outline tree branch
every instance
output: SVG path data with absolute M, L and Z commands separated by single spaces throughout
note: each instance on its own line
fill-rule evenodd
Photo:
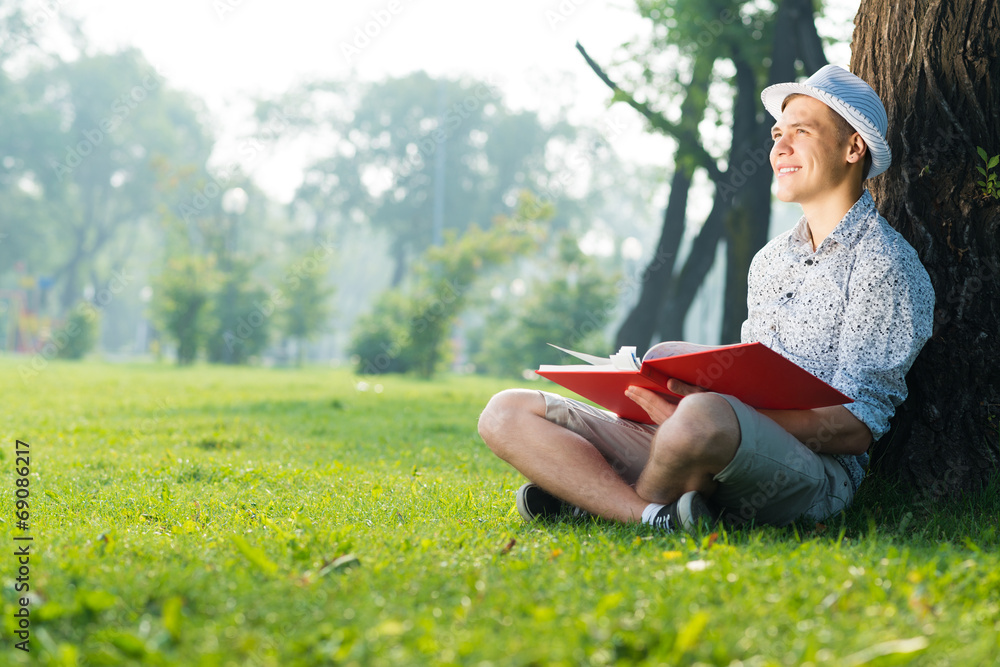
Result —
M 630 94 L 620 88 L 589 55 L 581 44 L 577 42 L 576 47 L 594 72 L 616 95 L 621 97 L 634 109 L 647 118 L 653 127 L 675 138 L 683 148 L 687 152 L 698 161 L 699 165 L 707 170 L 710 178 L 714 181 L 720 181 L 724 175 L 716 164 L 715 158 L 708 153 L 694 134 L 669 120 L 646 104 L 638 101 Z
M 807 71 L 811 74 L 817 71 L 828 63 L 821 40 L 816 29 L 815 18 L 812 0 L 789 0 L 791 19 L 795 26 L 795 33 L 797 38 L 799 55 L 804 64 Z

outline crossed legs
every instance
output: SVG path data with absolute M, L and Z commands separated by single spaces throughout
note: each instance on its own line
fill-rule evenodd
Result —
M 540 391 L 513 389 L 494 395 L 479 419 L 479 433 L 492 451 L 546 491 L 593 514 L 623 522 L 639 522 L 644 508 L 651 502 L 666 504 L 676 500 L 686 491 L 697 490 L 709 497 L 717 487 L 713 477 L 733 459 L 740 443 L 740 426 L 732 407 L 720 396 L 708 393 L 693 394 L 682 399 L 675 413 L 651 435 L 645 461 L 636 461 L 635 470 L 642 470 L 636 479 L 620 466 L 613 466 L 596 445 L 579 434 L 546 419 L 546 400 Z

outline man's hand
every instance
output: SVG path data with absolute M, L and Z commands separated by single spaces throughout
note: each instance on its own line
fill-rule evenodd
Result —
M 666 421 L 676 410 L 677 404 L 669 401 L 662 395 L 641 387 L 631 386 L 626 390 L 625 395 L 646 411 L 654 422 L 659 425 Z M 707 390 L 672 378 L 668 382 L 667 389 L 672 392 L 683 397 L 695 393 L 700 393 Z

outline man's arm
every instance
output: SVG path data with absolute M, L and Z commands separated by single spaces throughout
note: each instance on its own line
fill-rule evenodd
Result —
M 773 420 L 808 447 L 817 453 L 859 455 L 867 451 L 872 441 L 872 433 L 868 427 L 843 406 L 839 405 L 809 410 L 757 410 L 763 415 Z M 648 412 L 655 423 L 661 424 L 669 418 L 677 406 L 655 392 L 638 387 L 630 387 L 625 394 Z M 707 391 L 702 388 L 671 378 L 667 386 L 670 391 L 681 396 Z
M 841 405 L 807 410 L 758 410 L 761 414 L 770 418 L 808 447 L 815 452 L 826 454 L 859 455 L 867 451 L 872 441 L 872 430 Z

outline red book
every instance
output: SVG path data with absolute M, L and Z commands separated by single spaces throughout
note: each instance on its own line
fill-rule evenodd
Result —
M 666 389 L 668 380 L 672 378 L 716 392 L 732 395 L 753 407 L 763 409 L 807 409 L 851 403 L 852 399 L 761 343 L 755 342 L 717 347 L 705 347 L 684 343 L 660 344 L 668 349 L 672 346 L 683 353 L 643 360 L 640 364 L 634 357 L 634 348 L 623 348 L 613 357 L 602 359 L 567 350 L 563 351 L 592 362 L 588 365 L 542 365 L 536 373 L 588 399 L 626 419 L 644 423 L 653 423 L 647 413 L 623 393 L 630 385 L 651 389 L 676 403 L 681 397 Z

